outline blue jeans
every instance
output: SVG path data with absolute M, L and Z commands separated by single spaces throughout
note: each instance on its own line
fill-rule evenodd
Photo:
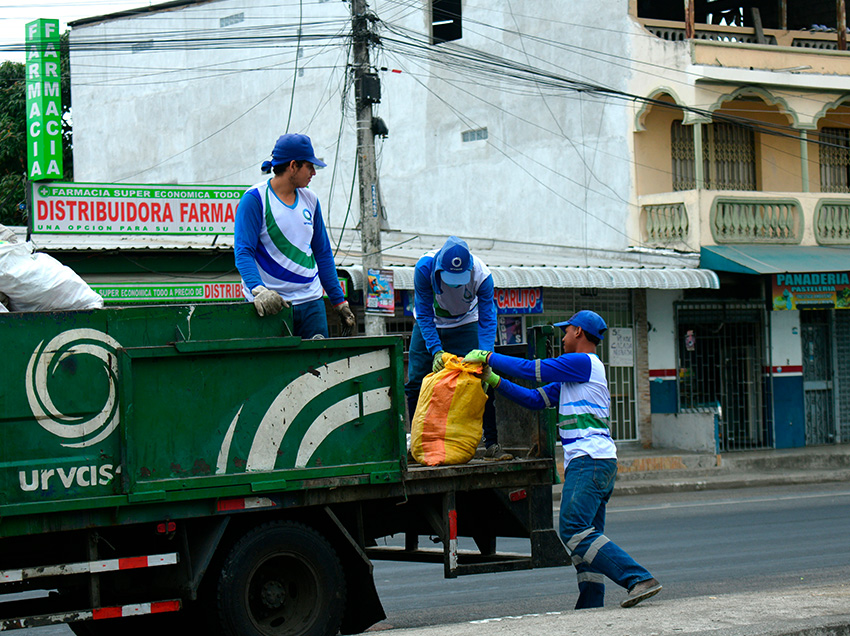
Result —
M 294 335 L 299 336 L 304 339 L 310 339 L 316 336 L 328 338 L 329 334 L 324 299 L 319 299 L 292 306 Z
M 559 532 L 576 568 L 580 594 L 575 609 L 604 607 L 604 580 L 603 575 L 628 590 L 638 583 L 650 579 L 652 575 L 623 550 L 604 535 L 605 511 L 613 489 L 617 472 L 617 461 L 613 459 L 595 459 L 584 455 L 573 458 L 567 465 L 561 499 Z
M 431 372 L 433 367 L 433 357 L 428 350 L 417 322 L 413 327 L 408 356 L 408 379 L 405 385 L 409 414 L 412 421 L 423 378 Z M 478 335 L 478 323 L 474 322 L 454 328 L 438 328 L 438 334 L 444 351 L 462 357 L 479 346 Z M 485 406 L 483 421 L 484 445 L 487 447 L 498 442 L 494 403 L 495 399 L 495 391 L 491 390 Z

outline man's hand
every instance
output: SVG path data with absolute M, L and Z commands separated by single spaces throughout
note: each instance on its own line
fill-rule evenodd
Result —
M 289 305 L 278 293 L 260 285 L 251 290 L 254 297 L 253 303 L 259 316 L 274 315 L 280 312 L 283 307 L 288 307 Z
M 463 361 L 468 363 L 473 362 L 473 363 L 488 364 L 489 357 L 492 352 L 486 350 L 474 349 L 467 354 Z
M 335 308 L 339 315 L 341 323 L 341 335 L 345 337 L 356 333 L 356 319 L 347 301 L 343 301 L 341 304 L 336 306 Z
M 434 373 L 438 372 L 443 369 L 445 365 L 443 359 L 443 354 L 445 353 L 442 349 L 434 355 L 432 367 L 432 372 Z
M 482 368 L 480 376 L 483 382 L 494 388 L 498 387 L 501 381 L 500 376 L 493 372 L 489 365 L 485 364 Z

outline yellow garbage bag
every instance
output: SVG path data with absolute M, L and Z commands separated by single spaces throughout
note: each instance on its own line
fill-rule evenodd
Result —
M 480 378 L 472 373 L 480 370 L 480 365 L 464 363 L 461 358 L 444 352 L 443 358 L 445 366 L 441 371 L 427 375 L 423 380 L 411 428 L 411 452 L 415 460 L 421 464 L 431 466 L 467 463 L 473 456 L 483 433 L 482 426 L 484 409 L 487 398 Z

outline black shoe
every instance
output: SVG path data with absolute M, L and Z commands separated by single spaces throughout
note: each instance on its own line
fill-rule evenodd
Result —
M 638 583 L 630 590 L 626 599 L 621 602 L 621 607 L 626 608 L 632 607 L 656 594 L 662 589 L 662 585 L 654 578 L 649 579 Z

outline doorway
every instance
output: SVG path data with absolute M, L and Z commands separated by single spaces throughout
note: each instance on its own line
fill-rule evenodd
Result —
M 835 358 L 833 354 L 832 321 L 833 310 L 802 310 L 800 314 L 803 382 L 806 426 L 806 445 L 820 445 L 837 443 L 840 438 L 837 428 L 835 394 Z

